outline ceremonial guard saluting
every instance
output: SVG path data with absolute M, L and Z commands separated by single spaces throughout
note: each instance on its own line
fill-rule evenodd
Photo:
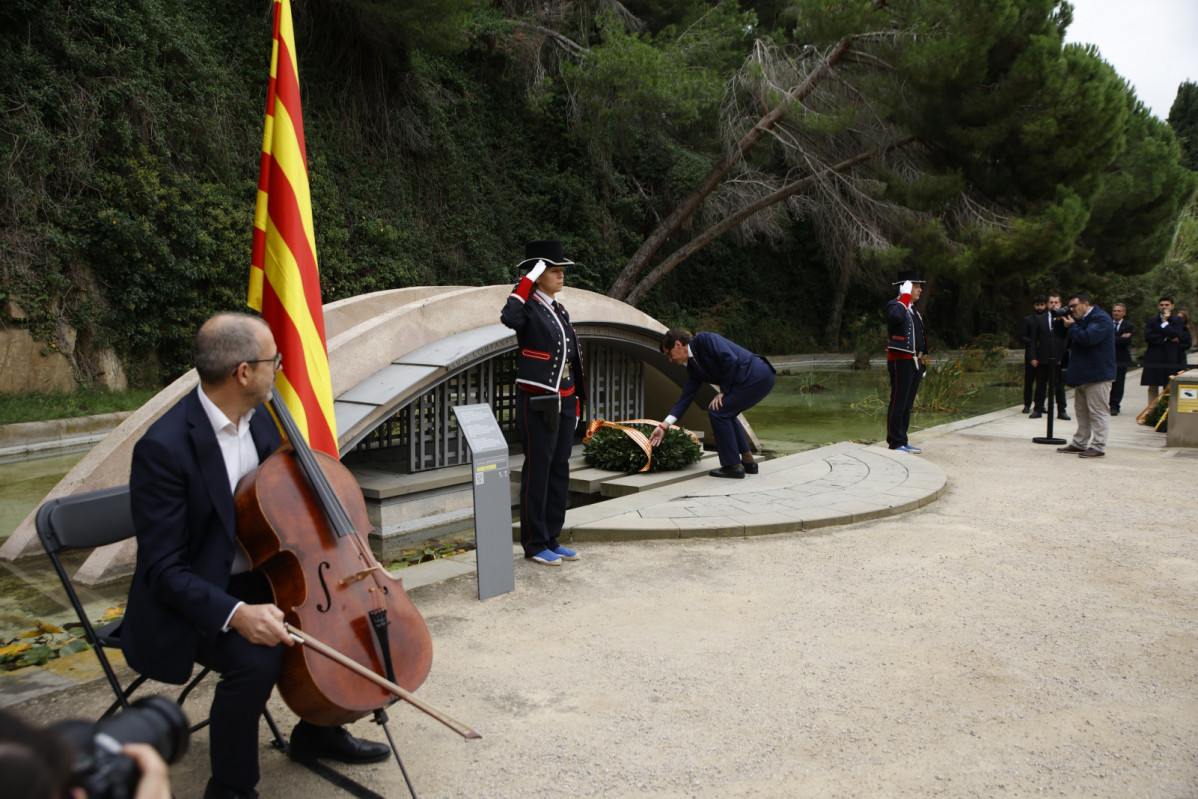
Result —
M 525 557 L 546 565 L 560 565 L 563 560 L 579 560 L 577 552 L 558 544 L 568 500 L 569 462 L 577 423 L 586 394 L 580 344 L 565 309 L 554 298 L 564 286 L 564 267 L 574 263 L 564 257 L 561 240 L 543 240 L 526 243 L 525 258 L 517 268 L 530 270 L 514 287 L 500 315 L 502 323 L 517 332 L 518 350 L 516 419 L 524 455 L 520 491 L 521 542 Z
M 917 454 L 921 449 L 909 444 L 907 434 L 916 392 L 926 369 L 927 342 L 922 318 L 912 303 L 921 297 L 923 281 L 916 270 L 905 270 L 898 273 L 899 296 L 887 303 L 885 313 L 888 330 L 887 367 L 891 385 L 891 392 L 887 415 L 887 443 L 891 449 Z

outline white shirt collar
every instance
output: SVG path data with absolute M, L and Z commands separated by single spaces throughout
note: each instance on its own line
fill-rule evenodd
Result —
M 223 412 L 206 394 L 202 385 L 198 389 L 200 403 L 214 431 L 218 433 L 231 428 L 235 432 L 243 429 L 243 425 L 248 426 L 250 420 L 256 411 L 256 408 L 251 408 L 235 425 Z

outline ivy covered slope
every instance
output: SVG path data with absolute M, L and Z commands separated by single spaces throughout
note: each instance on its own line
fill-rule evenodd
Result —
M 839 345 L 852 320 L 877 317 L 895 267 L 909 262 L 937 275 L 927 302 L 936 333 L 949 345 L 1008 329 L 1024 312 L 1030 288 L 1083 285 L 1106 273 L 1138 274 L 1160 261 L 1194 180 L 1168 127 L 1147 115 L 1121 80 L 1093 51 L 1061 44 L 1069 5 L 1051 0 L 1003 0 L 979 5 L 950 0 L 757 0 L 714 4 L 697 0 L 503 0 L 322 0 L 293 3 L 307 147 L 324 300 L 415 284 L 509 284 L 526 239 L 560 236 L 577 262 L 568 283 L 625 298 L 672 325 L 716 329 L 758 352 L 792 352 Z M 0 300 L 16 300 L 38 339 L 53 344 L 77 329 L 76 366 L 84 378 L 90 351 L 115 346 L 134 381 L 154 386 L 186 369 L 191 331 L 210 313 L 244 306 L 271 40 L 270 0 L 3 0 L 0 20 Z M 709 187 L 705 182 L 731 154 L 741 159 Z M 771 131 L 749 148 L 741 144 L 768 119 Z
M 7 1 L 0 5 L 0 86 L 6 135 L 0 138 L 0 157 L 5 163 L 0 204 L 3 292 L 32 316 L 35 336 L 53 342 L 61 320 L 81 331 L 81 346 L 115 346 L 141 382 L 158 383 L 186 369 L 191 336 L 198 322 L 216 310 L 244 307 L 270 51 L 270 3 L 226 0 L 187 5 L 156 0 Z M 606 250 L 598 227 L 605 214 L 568 166 L 572 154 L 551 143 L 559 132 L 523 114 L 523 85 L 507 85 L 501 73 L 485 87 L 470 73 L 483 66 L 413 51 L 401 57 L 408 63 L 372 62 L 353 47 L 356 29 L 343 27 L 339 41 L 323 34 L 338 21 L 297 14 L 309 165 L 326 301 L 368 291 L 410 285 L 507 283 L 524 241 L 556 230 L 570 234 L 572 252 L 583 251 L 597 261 Z M 584 267 L 572 272 L 572 282 L 601 289 L 603 278 Z

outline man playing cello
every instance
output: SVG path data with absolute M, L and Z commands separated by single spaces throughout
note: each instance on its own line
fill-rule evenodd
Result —
M 130 667 L 154 680 L 185 684 L 196 661 L 222 674 L 211 705 L 210 754 L 212 776 L 205 789 L 205 799 L 256 797 L 259 722 L 280 671 L 284 647 L 293 645 L 265 579 L 248 570 L 249 562 L 235 539 L 234 490 L 238 482 L 282 443 L 279 432 L 262 403 L 269 399 L 281 358 L 268 325 L 256 316 L 228 313 L 209 318 L 197 333 L 193 355 L 201 383 L 154 423 L 134 448 L 130 480 L 131 503 L 138 544 L 137 562 L 122 631 L 122 647 Z M 321 757 L 352 763 L 379 762 L 391 754 L 387 745 L 353 738 L 341 727 L 319 727 L 301 720 L 290 735 L 291 757 L 298 759 Z

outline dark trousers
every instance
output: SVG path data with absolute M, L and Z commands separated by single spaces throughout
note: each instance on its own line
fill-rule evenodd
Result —
M 520 391 L 516 406 L 516 420 L 522 443 L 524 462 L 521 473 L 520 502 L 521 542 L 525 556 L 530 558 L 546 549 L 555 550 L 564 521 L 568 497 L 569 463 L 577 420 L 577 401 L 575 397 L 564 397 L 556 431 L 549 431 L 541 414 L 529 408 L 530 392 Z
M 887 360 L 887 368 L 891 385 L 891 392 L 887 415 L 887 442 L 890 448 L 894 449 L 908 444 L 908 429 L 914 400 L 921 380 L 921 376 L 917 360 L 913 358 L 900 360 Z
M 1023 397 L 1023 406 L 1028 407 L 1032 405 L 1037 375 L 1037 367 L 1033 366 L 1030 360 L 1025 358 L 1025 367 Z
M 202 638 L 196 661 L 220 674 L 221 678 L 215 689 L 211 707 L 209 732 L 211 773 L 218 780 L 242 791 L 250 791 L 259 781 L 259 722 L 279 675 L 283 656 L 283 645 L 268 646 L 253 644 L 231 629 L 211 641 Z M 255 573 L 233 575 L 228 593 L 250 604 L 274 602 L 266 579 Z
M 1055 404 L 1057 413 L 1062 414 L 1066 412 L 1067 406 L 1065 376 L 1065 371 L 1059 363 L 1054 366 L 1053 378 L 1055 389 Z
M 1051 376 L 1054 387 L 1056 413 L 1064 413 L 1067 407 L 1066 396 L 1066 390 L 1063 371 L 1058 364 L 1041 362 L 1036 368 L 1037 376 L 1034 400 L 1035 408 L 1046 411 L 1045 403 Z
M 725 393 L 721 401 L 721 408 L 708 411 L 721 466 L 734 466 L 742 462 L 741 455 L 750 451 L 750 446 L 737 416 L 758 403 L 772 390 L 775 382 L 775 375 L 766 368 L 762 368 L 759 379 L 748 385 L 736 387 Z
M 1052 371 L 1052 365 L 1048 363 L 1042 362 L 1034 368 L 1036 373 L 1034 397 L 1033 403 L 1035 409 L 1045 412 L 1046 407 L 1046 400 L 1049 382 Z
M 1110 392 L 1110 410 L 1113 412 L 1120 412 L 1121 408 L 1121 402 L 1124 394 L 1125 378 L 1129 367 L 1123 366 L 1117 366 L 1117 373 Z

